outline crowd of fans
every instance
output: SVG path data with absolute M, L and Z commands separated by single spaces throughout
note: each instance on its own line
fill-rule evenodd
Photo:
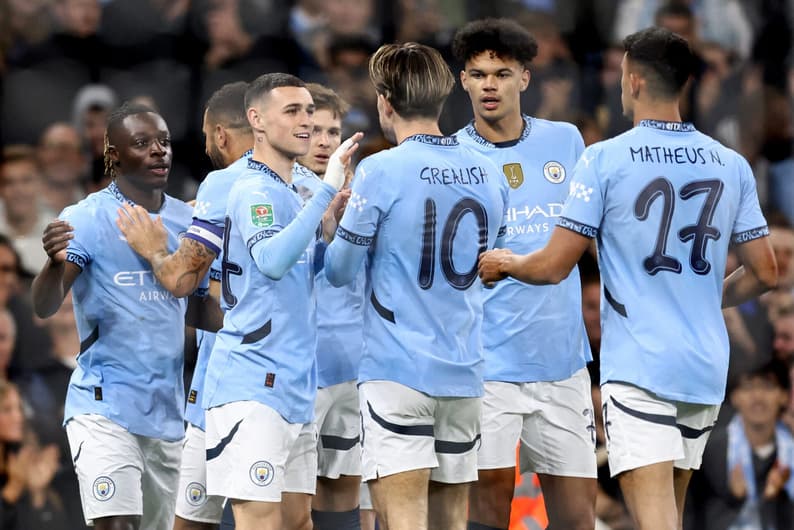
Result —
M 252 79 L 265 72 L 282 71 L 332 87 L 353 106 L 343 126 L 366 132 L 364 154 L 383 148 L 367 66 L 369 55 L 383 42 L 414 40 L 438 47 L 458 72 L 448 48 L 451 35 L 465 21 L 488 16 L 510 16 L 529 29 L 539 41 L 539 52 L 532 65 L 530 87 L 522 96 L 523 111 L 533 116 L 576 123 L 588 145 L 627 130 L 632 124 L 622 116 L 620 98 L 621 37 L 652 24 L 662 25 L 688 38 L 699 58 L 701 66 L 682 103 L 682 113 L 701 130 L 741 153 L 751 163 L 769 223 L 780 275 L 778 288 L 760 299 L 725 312 L 732 346 L 728 396 L 704 461 L 704 468 L 694 481 L 688 512 L 691 528 L 730 528 L 740 518 L 746 501 L 765 503 L 763 527 L 790 528 L 794 511 L 789 440 L 775 429 L 776 422 L 794 429 L 794 394 L 790 392 L 794 361 L 794 201 L 794 65 L 792 51 L 794 0 L 491 0 L 25 0 L 0 0 L 0 146 L 0 453 L 1 529 L 4 515 L 16 511 L 18 528 L 79 528 L 82 524 L 77 486 L 61 422 L 65 392 L 79 343 L 69 303 L 47 321 L 34 319 L 28 299 L 30 280 L 47 258 L 41 246 L 41 231 L 64 207 L 107 185 L 103 162 L 105 118 L 123 100 L 135 99 L 156 107 L 169 123 L 175 154 L 168 192 L 188 200 L 211 165 L 202 150 L 201 119 L 207 96 L 226 82 Z M 584 314 L 594 353 L 599 342 L 597 265 L 582 264 Z M 631 527 L 616 486 L 605 471 L 598 503 L 598 517 L 615 529 Z M 756 440 L 750 439 L 754 456 L 749 463 L 740 457 L 730 425 L 735 414 L 770 435 L 757 443 L 773 448 L 756 451 Z M 456 86 L 440 119 L 445 133 L 457 130 L 471 118 L 469 98 Z M 597 362 L 591 372 L 597 384 Z

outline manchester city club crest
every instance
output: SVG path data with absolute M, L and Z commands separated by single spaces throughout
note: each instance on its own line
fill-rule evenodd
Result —
M 93 489 L 93 494 L 96 499 L 103 502 L 112 498 L 115 492 L 115 484 L 108 476 L 100 476 L 94 481 L 92 491 Z
M 564 167 L 558 162 L 554 161 L 549 161 L 544 165 L 543 169 L 544 177 L 550 182 L 556 184 L 562 183 L 564 181 L 566 174 Z
M 185 494 L 188 504 L 195 506 L 199 506 L 205 503 L 207 498 L 206 493 L 205 487 L 201 484 L 196 482 L 192 482 L 188 484 Z
M 266 461 L 258 461 L 251 466 L 249 473 L 249 475 L 252 481 L 255 485 L 264 487 L 268 485 L 273 481 L 274 475 L 274 470 L 272 465 Z
M 512 189 L 517 189 L 522 185 L 524 181 L 524 177 L 522 168 L 519 163 L 511 163 L 503 165 L 503 171 L 506 177 L 508 183 Z

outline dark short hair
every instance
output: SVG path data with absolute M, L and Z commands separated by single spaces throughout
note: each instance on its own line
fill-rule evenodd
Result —
M 248 87 L 248 83 L 240 81 L 223 85 L 223 86 L 213 93 L 207 102 L 206 109 L 208 122 L 213 125 L 219 124 L 227 128 L 244 129 L 251 129 L 246 116 L 245 95 Z
M 694 14 L 689 6 L 679 0 L 680 1 L 671 1 L 659 7 L 656 11 L 654 17 L 655 22 L 658 26 L 663 17 L 678 17 L 690 19 L 694 19 Z
M 664 99 L 677 98 L 690 76 L 696 71 L 696 59 L 687 41 L 682 37 L 664 28 L 652 27 L 640 31 L 627 36 L 623 41 L 624 50 L 627 58 L 631 63 L 639 66 L 644 72 L 649 89 L 653 96 Z
M 527 67 L 537 54 L 538 46 L 535 38 L 530 32 L 513 20 L 501 18 L 499 19 L 489 18 L 470 22 L 457 31 L 454 37 L 452 45 L 453 54 L 457 60 L 463 63 L 486 51 L 492 51 L 502 59 L 516 59 L 522 66 Z
M 285 73 L 268 73 L 260 76 L 250 83 L 245 93 L 244 104 L 246 109 L 251 107 L 254 102 L 267 94 L 274 89 L 282 87 L 305 87 L 306 85 L 304 81 L 293 75 Z
M 789 392 L 791 385 L 788 365 L 784 362 L 778 359 L 773 359 L 763 364 L 758 365 L 736 375 L 733 379 L 733 383 L 731 386 L 731 392 L 738 389 L 742 382 L 757 378 L 765 379 L 773 382 L 782 390 Z

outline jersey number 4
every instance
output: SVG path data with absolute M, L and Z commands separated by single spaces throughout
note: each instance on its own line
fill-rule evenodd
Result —
M 234 307 L 238 301 L 236 297 L 232 292 L 230 282 L 231 275 L 242 275 L 242 269 L 239 264 L 232 262 L 227 259 L 229 255 L 229 243 L 232 224 L 231 218 L 226 216 L 224 225 L 223 254 L 221 266 L 222 277 L 221 281 L 222 295 L 224 301 L 229 308 Z
M 464 290 L 471 286 L 477 276 L 477 263 L 479 254 L 486 250 L 488 233 L 487 222 L 487 213 L 482 205 L 472 198 L 465 198 L 456 203 L 451 210 L 444 224 L 441 239 L 440 260 L 441 270 L 447 282 L 455 289 Z M 422 243 L 422 252 L 418 276 L 419 286 L 424 290 L 431 289 L 434 279 L 436 252 L 436 239 L 437 213 L 436 202 L 428 197 L 425 202 L 425 213 Z M 456 270 L 453 263 L 453 245 L 460 223 L 467 214 L 473 214 L 477 224 L 479 245 L 477 253 L 472 259 L 474 264 L 470 270 L 462 273 Z
M 683 242 L 692 241 L 692 249 L 690 253 L 689 265 L 696 274 L 707 275 L 711 269 L 711 265 L 705 258 L 707 244 L 710 239 L 717 240 L 721 237 L 720 230 L 710 224 L 723 191 L 723 182 L 716 179 L 691 182 L 683 186 L 678 194 L 683 201 L 704 193 L 706 196 L 696 224 L 685 226 L 678 231 L 678 239 Z M 658 177 L 649 183 L 639 194 L 634 205 L 634 216 L 643 222 L 648 219 L 651 206 L 657 199 L 662 200 L 662 210 L 661 221 L 653 253 L 644 259 L 643 266 L 648 274 L 654 275 L 661 271 L 670 271 L 676 273 L 682 273 L 682 263 L 674 257 L 666 254 L 666 248 L 676 202 L 675 191 L 672 183 L 664 177 Z

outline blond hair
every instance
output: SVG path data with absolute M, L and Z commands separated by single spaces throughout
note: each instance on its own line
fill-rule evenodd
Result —
M 454 86 L 454 77 L 449 67 L 438 51 L 428 46 L 411 42 L 401 44 L 389 44 L 381 46 L 369 60 L 369 76 L 378 94 L 382 95 L 394 108 L 398 115 L 403 118 L 439 118 L 444 102 Z

